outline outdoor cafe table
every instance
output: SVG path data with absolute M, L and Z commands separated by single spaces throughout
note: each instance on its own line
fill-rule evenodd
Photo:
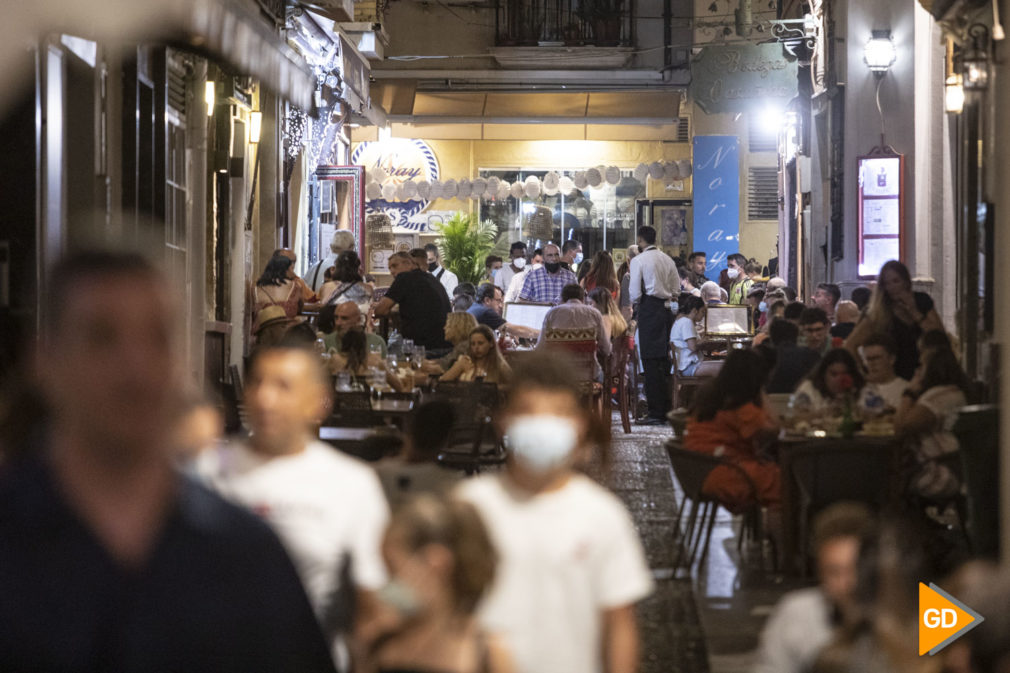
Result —
M 781 435 L 771 447 L 781 469 L 781 499 L 782 539 L 780 557 L 785 573 L 792 574 L 798 572 L 805 574 L 807 559 L 806 540 L 800 540 L 803 509 L 802 492 L 794 477 L 794 459 L 801 447 L 805 453 L 808 447 L 815 453 L 823 451 L 824 455 L 846 448 L 877 450 L 890 454 L 886 462 L 889 467 L 887 476 L 863 474 L 868 482 L 871 477 L 886 479 L 886 484 L 894 484 L 900 443 L 894 436 L 860 435 L 851 438 Z M 847 493 L 844 477 L 850 475 L 836 475 L 836 488 L 832 488 L 832 499 L 838 501 L 846 500 L 846 495 L 865 501 L 865 489 L 857 489 Z M 888 493 L 894 494 L 894 489 L 888 489 Z M 809 521 L 805 527 L 809 531 Z M 854 491 L 863 490 L 860 494 Z

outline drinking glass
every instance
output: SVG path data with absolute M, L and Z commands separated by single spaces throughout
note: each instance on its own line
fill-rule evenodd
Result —
M 404 358 L 409 361 L 413 355 L 415 349 L 415 345 L 413 340 L 409 339 L 404 339 L 403 342 L 402 350 Z
M 335 388 L 337 392 L 347 392 L 351 391 L 351 377 L 349 372 L 345 371 L 337 372 L 336 379 L 336 383 Z

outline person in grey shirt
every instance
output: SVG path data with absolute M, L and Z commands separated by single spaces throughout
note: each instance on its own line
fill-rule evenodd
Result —
M 571 329 L 595 329 L 597 343 L 597 353 L 603 357 L 610 355 L 612 348 L 609 333 L 605 325 L 601 314 L 596 308 L 585 303 L 585 290 L 577 284 L 568 284 L 561 289 L 561 303 L 549 311 L 545 316 L 543 326 L 540 332 L 537 347 L 542 347 L 546 340 L 546 333 L 550 328 Z M 602 369 L 597 361 L 596 368 L 597 380 L 602 380 Z

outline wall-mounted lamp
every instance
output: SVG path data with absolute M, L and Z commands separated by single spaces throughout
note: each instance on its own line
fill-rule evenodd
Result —
M 877 77 L 882 77 L 896 61 L 896 48 L 889 30 L 873 30 L 871 38 L 867 42 L 864 48 L 864 61 L 873 74 Z
M 207 113 L 208 117 L 213 116 L 216 102 L 216 84 L 212 79 L 205 82 L 205 100 L 207 107 Z
M 967 31 L 972 43 L 970 48 L 966 50 L 961 59 L 963 79 L 963 88 L 967 91 L 984 91 L 988 88 L 989 74 L 989 56 L 988 52 L 989 42 L 989 31 L 983 24 L 974 24 Z
M 254 111 L 249 113 L 249 143 L 254 144 L 259 143 L 261 134 L 262 122 L 262 113 L 258 111 Z
M 965 97 L 961 74 L 950 74 L 945 81 L 945 111 L 949 113 L 960 114 L 962 111 Z

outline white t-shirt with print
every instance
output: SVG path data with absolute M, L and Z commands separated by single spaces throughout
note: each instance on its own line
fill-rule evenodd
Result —
M 687 315 L 682 315 L 676 319 L 671 329 L 670 336 L 670 340 L 676 349 L 677 365 L 679 371 L 683 371 L 693 364 L 701 361 L 697 353 L 690 350 L 687 345 L 687 339 L 698 339 L 694 323 Z
M 346 553 L 351 556 L 353 581 L 359 588 L 378 589 L 386 583 L 386 572 L 379 548 L 389 519 L 389 509 L 377 476 L 369 466 L 319 441 L 313 441 L 299 454 L 266 458 L 238 442 L 202 454 L 197 463 L 198 474 L 213 488 L 229 500 L 261 516 L 278 535 L 295 565 L 317 614 L 321 614 L 327 600 L 336 585 L 341 561 Z
M 867 398 L 867 408 L 878 413 L 882 413 L 885 407 L 895 410 L 899 407 L 903 393 L 908 387 L 909 381 L 897 376 L 887 383 L 874 383 L 868 382 L 864 390 L 868 393 Z
M 484 627 L 504 639 L 520 673 L 593 673 L 603 670 L 601 658 L 601 614 L 606 610 L 632 604 L 652 593 L 653 584 L 640 541 L 626 509 L 616 497 L 583 475 L 575 475 L 559 490 L 531 496 L 512 487 L 503 474 L 467 480 L 455 493 L 476 506 L 487 526 L 500 557 L 494 584 L 479 613 Z

